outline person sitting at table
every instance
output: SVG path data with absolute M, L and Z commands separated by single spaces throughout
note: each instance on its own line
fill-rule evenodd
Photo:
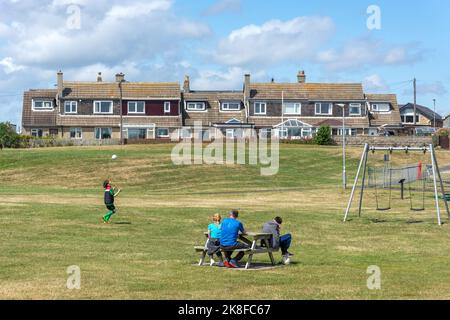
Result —
M 280 231 L 283 221 L 281 217 L 277 217 L 270 221 L 264 224 L 262 232 L 272 234 L 270 246 L 275 250 L 281 249 L 282 256 L 286 259 L 294 255 L 288 251 L 290 247 L 292 239 L 292 234 L 287 234 L 280 237 Z
M 216 213 L 213 217 L 213 222 L 208 227 L 208 237 L 209 239 L 207 245 L 208 250 L 207 253 L 211 261 L 211 266 L 215 263 L 213 259 L 214 255 L 218 256 L 219 262 L 219 266 L 222 267 L 223 265 L 223 259 L 222 254 L 220 251 L 221 226 L 222 218 L 220 214 Z
M 240 252 L 232 259 L 232 254 L 234 250 L 247 249 L 250 247 L 248 245 L 238 241 L 239 233 L 244 234 L 246 233 L 243 224 L 238 220 L 239 212 L 236 210 L 232 210 L 230 214 L 229 218 L 224 219 L 222 223 L 220 243 L 222 251 L 224 251 L 226 260 L 225 259 L 224 266 L 228 268 L 238 268 L 238 262 L 243 258 L 245 254 L 244 252 Z

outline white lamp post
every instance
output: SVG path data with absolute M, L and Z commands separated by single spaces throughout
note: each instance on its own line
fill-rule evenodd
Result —
M 343 186 L 344 192 L 347 188 L 347 184 L 346 169 L 346 136 L 345 117 L 345 104 L 338 104 L 336 105 L 342 108 L 342 130 L 343 150 L 343 174 L 342 178 L 343 182 Z

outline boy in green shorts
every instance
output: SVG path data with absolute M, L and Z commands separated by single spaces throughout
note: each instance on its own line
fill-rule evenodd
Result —
M 116 189 L 112 187 L 110 179 L 104 181 L 103 185 L 104 189 L 104 202 L 108 210 L 109 210 L 108 213 L 103 216 L 103 222 L 106 223 L 110 223 L 110 220 L 113 214 L 115 214 L 116 210 L 114 203 L 114 201 L 115 197 L 119 194 L 121 190 L 120 189 L 116 191 Z

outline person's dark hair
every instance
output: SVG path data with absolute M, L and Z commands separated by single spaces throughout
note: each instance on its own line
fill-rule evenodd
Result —
M 277 217 L 274 219 L 278 224 L 282 224 L 283 221 L 281 217 Z
M 239 211 L 237 210 L 232 210 L 230 213 L 233 217 L 238 218 L 239 214 Z
M 103 188 L 106 188 L 107 186 L 110 182 L 109 180 L 105 180 L 103 183 Z

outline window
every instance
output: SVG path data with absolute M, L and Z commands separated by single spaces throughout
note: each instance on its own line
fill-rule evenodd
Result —
M 315 106 L 315 114 L 318 115 L 332 115 L 332 103 L 316 103 Z
M 95 101 L 94 104 L 94 113 L 101 114 L 112 114 L 113 112 L 113 102 L 111 101 Z
M 284 103 L 284 114 L 293 115 L 300 115 L 301 113 L 301 104 L 299 103 Z
M 229 112 L 235 111 L 239 111 L 241 110 L 241 106 L 240 102 L 225 102 L 221 104 L 221 110 L 224 111 L 231 111 Z
M 254 114 L 257 115 L 265 115 L 266 113 L 266 106 L 267 106 L 265 102 L 255 102 L 254 107 Z
M 353 103 L 351 103 L 349 107 L 349 112 L 350 116 L 360 116 L 361 114 L 361 104 Z
M 54 137 L 58 136 L 58 129 L 49 129 L 49 135 L 53 137 Z
M 171 111 L 171 102 L 165 102 L 164 105 L 164 113 L 170 113 Z
M 76 114 L 77 112 L 77 101 L 65 101 L 64 104 L 64 113 L 67 114 Z
M 188 102 L 187 105 L 186 109 L 189 111 L 205 111 L 206 109 L 206 104 L 203 102 Z
M 192 137 L 192 133 L 191 129 L 187 128 L 182 128 L 180 132 L 180 138 L 183 139 L 191 139 Z
M 263 128 L 265 129 L 260 129 L 260 137 L 263 138 L 271 138 L 271 134 L 272 130 L 271 128 Z
M 41 138 L 43 137 L 43 129 L 31 129 L 31 135 L 32 137 Z
M 165 138 L 169 137 L 169 129 L 167 128 L 158 128 L 157 131 L 157 136 L 161 138 Z
M 413 124 L 414 122 L 414 115 L 406 115 L 402 116 L 402 122 L 404 123 L 408 123 Z M 421 122 L 418 120 L 420 120 L 419 115 L 416 115 L 416 123 L 417 123 Z
M 357 131 L 356 129 L 346 128 L 345 131 L 345 135 L 348 136 L 355 136 L 357 135 Z M 343 136 L 343 132 L 344 132 L 342 128 L 338 128 L 340 129 L 337 129 L 337 136 Z
M 95 128 L 95 138 L 98 140 L 111 139 L 112 137 L 112 128 Z
M 390 105 L 387 103 L 378 103 L 376 104 L 372 104 L 372 111 L 377 112 L 388 112 L 392 109 L 390 109 Z
M 35 111 L 52 111 L 53 109 L 53 101 L 49 100 L 33 100 L 32 105 L 32 110 Z
M 70 139 L 82 139 L 82 129 L 80 128 L 71 128 L 70 131 Z
M 146 139 L 147 131 L 147 129 L 145 128 L 129 128 L 127 129 L 128 135 L 127 134 L 128 139 L 140 140 L 145 139 Z
M 144 101 L 141 101 L 137 102 L 128 102 L 128 113 L 133 114 L 144 114 L 145 112 L 145 103 Z

